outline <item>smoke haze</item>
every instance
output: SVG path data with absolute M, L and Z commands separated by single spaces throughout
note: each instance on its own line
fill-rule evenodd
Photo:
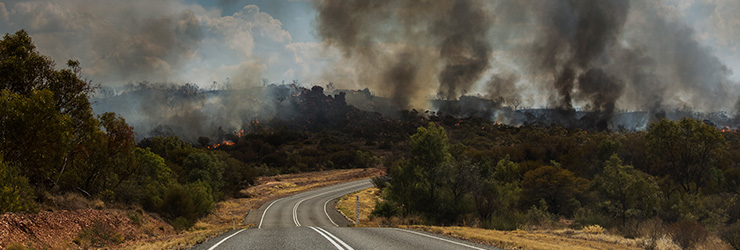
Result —
M 399 104 L 423 104 L 433 94 L 440 99 L 455 100 L 464 95 L 481 94 L 494 100 L 500 98 L 511 107 L 523 100 L 525 105 L 562 109 L 563 119 L 575 120 L 575 109 L 596 112 L 598 120 L 609 122 L 618 110 L 648 111 L 653 117 L 658 117 L 666 110 L 678 109 L 702 112 L 733 111 L 738 92 L 732 87 L 738 84 L 729 79 L 733 72 L 700 43 L 694 30 L 679 19 L 668 3 L 653 1 L 608 0 L 604 1 L 508 1 L 486 2 L 469 0 L 447 1 L 390 1 L 380 2 L 319 0 L 314 3 L 318 10 L 317 29 L 325 45 L 343 50 L 343 63 L 350 63 L 362 71 L 373 68 L 373 74 L 357 74 L 357 81 L 391 92 L 384 94 L 398 100 Z M 418 50 L 426 51 L 436 67 L 429 69 L 438 79 L 419 78 L 421 67 L 410 66 L 409 60 L 416 59 L 416 65 L 430 63 L 417 59 Z M 404 57 L 402 63 L 387 63 L 394 61 L 377 59 Z M 396 43 L 407 45 L 397 49 Z
M 617 124 L 627 124 L 632 128 L 644 127 L 644 123 L 673 114 L 717 113 L 740 118 L 739 77 L 732 72 L 740 67 L 740 22 L 733 11 L 740 9 L 738 1 L 622 0 L 485 1 L 481 0 L 386 0 L 240 1 L 113 1 L 109 0 L 11 1 L 2 0 L 0 6 L 0 30 L 10 33 L 27 28 L 41 52 L 60 62 L 70 59 L 80 59 L 86 77 L 103 86 L 96 112 L 113 111 L 131 114 L 127 118 L 145 132 L 161 125 L 194 126 L 191 130 L 206 133 L 216 127 L 236 127 L 255 118 L 255 114 L 274 113 L 275 101 L 268 98 L 286 94 L 263 93 L 265 84 L 287 82 L 300 86 L 332 84 L 332 89 L 368 89 L 378 97 L 386 98 L 394 108 L 439 111 L 444 109 L 429 100 L 472 102 L 470 96 L 492 100 L 497 110 L 506 107 L 516 110 L 551 109 L 557 112 L 545 112 L 548 120 L 567 126 L 582 126 L 614 129 Z M 495 112 L 487 108 L 488 119 L 518 124 L 525 119 L 511 112 Z M 201 97 L 185 102 L 166 101 L 196 89 Z M 624 119 L 623 112 L 645 112 L 647 119 Z M 143 90 L 156 90 L 154 94 L 119 95 Z M 211 90 L 226 91 L 234 94 L 204 95 Z M 108 96 L 121 99 L 106 103 Z

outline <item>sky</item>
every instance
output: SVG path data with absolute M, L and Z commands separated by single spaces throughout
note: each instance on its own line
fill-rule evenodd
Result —
M 39 51 L 55 60 L 59 68 L 69 59 L 80 60 L 85 77 L 97 84 L 114 87 L 143 81 L 181 84 L 192 83 L 204 88 L 221 87 L 227 84 L 232 87 L 258 85 L 266 78 L 271 82 L 290 82 L 296 80 L 304 86 L 333 82 L 335 86 L 352 89 L 369 87 L 383 96 L 385 85 L 364 83 L 358 76 L 364 69 L 353 60 L 348 60 L 346 50 L 318 34 L 319 1 L 301 0 L 224 0 L 216 1 L 194 0 L 137 0 L 125 1 L 103 0 L 39 0 L 17 1 L 0 0 L 0 33 L 13 33 L 23 28 L 31 35 Z M 736 88 L 740 72 L 740 1 L 728 0 L 663 0 L 651 5 L 661 17 L 684 28 L 675 32 L 687 32 L 696 46 L 717 58 L 727 70 L 730 86 Z M 495 23 L 487 36 L 492 44 L 491 63 L 465 94 L 486 94 L 492 80 L 502 72 L 519 71 L 524 67 L 520 59 L 518 44 L 531 42 L 537 35 L 517 34 L 517 17 L 507 16 L 506 9 L 500 6 L 515 5 L 515 1 L 481 1 L 496 18 L 490 19 Z M 541 80 L 525 72 L 519 72 L 519 76 L 514 78 L 526 105 L 533 106 L 552 105 L 547 100 L 549 96 L 538 91 L 538 85 L 528 83 Z M 636 27 L 650 21 L 648 16 L 635 14 L 640 12 L 634 3 L 625 25 L 624 38 L 644 31 Z M 387 50 L 411 45 L 389 40 L 383 48 Z M 437 89 L 430 88 L 417 94 L 425 97 L 436 95 Z M 619 38 L 621 46 L 630 48 L 631 39 Z M 670 104 L 680 103 L 684 99 L 674 101 Z
M 80 60 L 86 77 L 102 86 L 117 86 L 131 82 L 147 81 L 152 82 L 193 83 L 209 89 L 216 80 L 220 85 L 228 81 L 232 84 L 258 84 L 264 77 L 272 82 L 309 81 L 320 81 L 315 75 L 306 74 L 303 70 L 318 71 L 315 67 L 323 61 L 317 54 L 320 42 L 312 33 L 312 23 L 316 12 L 309 1 L 182 1 L 169 0 L 157 1 L 63 0 L 59 1 L 0 1 L 0 33 L 13 33 L 23 28 L 31 35 L 40 52 L 51 57 L 61 66 L 70 59 Z

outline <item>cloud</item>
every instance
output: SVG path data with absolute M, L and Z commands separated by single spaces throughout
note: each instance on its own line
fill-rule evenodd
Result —
M 282 23 L 254 5 L 248 5 L 232 15 L 223 16 L 219 8 L 207 9 L 197 4 L 187 4 L 182 1 L 172 0 L 153 1 L 137 0 L 122 2 L 110 0 L 93 1 L 85 0 L 68 0 L 54 1 L 32 0 L 5 4 L 0 1 L 0 19 L 13 21 L 0 26 L 9 34 L 24 27 L 30 33 L 41 52 L 61 63 L 69 59 L 77 59 L 81 61 L 86 77 L 104 85 L 118 85 L 133 81 L 168 82 L 184 83 L 189 82 L 208 86 L 212 81 L 237 80 L 250 81 L 259 80 L 267 67 L 293 62 L 293 58 L 282 58 L 266 54 L 277 47 L 288 53 L 284 47 L 291 42 L 291 35 L 282 28 Z
M 0 3 L 0 20 L 8 21 L 9 19 L 9 14 L 5 6 L 5 3 L 1 2 Z

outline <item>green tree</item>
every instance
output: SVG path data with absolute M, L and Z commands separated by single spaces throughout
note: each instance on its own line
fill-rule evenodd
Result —
M 602 204 L 610 213 L 616 217 L 621 218 L 623 224 L 629 219 L 643 219 L 648 217 L 654 215 L 659 206 L 662 194 L 658 186 L 654 177 L 635 169 L 631 166 L 627 165 L 623 165 L 620 159 L 616 155 L 612 155 L 606 163 L 602 173 L 597 179 L 595 183 L 600 194 L 605 198 Z
M 409 144 L 411 151 L 411 159 L 398 160 L 389 170 L 389 174 L 392 178 L 387 187 L 386 199 L 391 203 L 399 205 L 401 213 L 421 213 L 430 219 L 444 217 L 443 213 L 438 213 L 444 209 L 440 202 L 441 192 L 447 190 L 440 190 L 446 186 L 445 177 L 445 169 L 452 157 L 448 150 L 448 140 L 445 129 L 431 122 L 428 127 L 419 127 L 416 134 L 412 135 Z
M 509 212 L 518 204 L 522 191 L 520 183 L 521 183 L 520 167 L 518 163 L 512 162 L 508 156 L 498 161 L 495 167 L 488 171 L 481 171 L 482 177 L 476 179 L 472 189 L 474 193 L 473 197 L 477 213 L 483 221 L 489 221 L 494 213 L 501 211 Z
M 523 190 L 523 194 L 522 198 L 525 206 L 539 205 L 540 198 L 544 200 L 549 207 L 550 212 L 569 216 L 579 205 L 577 198 L 589 185 L 588 180 L 580 177 L 576 177 L 571 171 L 561 168 L 555 164 L 556 166 L 545 165 L 524 174 L 521 184 Z
M 70 162 L 68 153 L 72 148 L 72 122 L 69 116 L 61 114 L 56 111 L 52 98 L 53 94 L 48 90 L 32 90 L 28 97 L 5 89 L 0 91 L 0 148 L 3 154 L 2 158 L 6 161 L 19 167 L 22 175 L 27 177 L 31 185 L 45 188 L 49 188 L 58 181 L 58 176 L 64 171 L 64 167 Z
M 717 129 L 695 119 L 684 118 L 677 122 L 670 121 L 666 119 L 650 124 L 646 135 L 647 145 L 653 167 L 652 172 L 660 176 L 668 176 L 679 185 L 684 192 L 698 193 L 709 170 L 716 165 L 718 155 L 726 146 L 725 140 Z
M 436 201 L 437 190 L 442 184 L 443 175 L 442 174 L 443 166 L 451 160 L 451 155 L 448 150 L 449 146 L 447 134 L 444 128 L 431 122 L 427 127 L 421 127 L 417 128 L 417 133 L 411 136 L 409 144 L 411 155 L 410 165 L 417 170 L 421 178 L 420 181 L 426 191 L 427 201 L 432 204 Z
M 2 112 L 0 110 L 0 145 L 3 149 L 5 160 L 17 164 L 32 185 L 43 188 L 48 188 L 58 185 L 66 170 L 81 162 L 85 162 L 89 152 L 97 150 L 86 146 L 95 138 L 97 123 L 89 103 L 87 96 L 93 89 L 89 82 L 81 79 L 81 69 L 78 61 L 68 61 L 66 69 L 56 70 L 54 61 L 38 52 L 30 37 L 23 29 L 13 34 L 6 34 L 0 42 L 0 83 Z

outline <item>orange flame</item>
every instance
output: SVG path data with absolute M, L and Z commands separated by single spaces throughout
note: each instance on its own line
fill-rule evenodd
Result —
M 235 143 L 231 141 L 225 140 L 220 143 L 217 143 L 207 147 L 207 148 L 211 149 L 215 149 L 220 147 L 223 146 L 228 146 L 235 145 Z
M 739 130 L 733 130 L 730 128 L 726 126 L 724 127 L 721 129 L 720 128 L 720 132 L 725 133 L 731 132 L 735 133 Z

